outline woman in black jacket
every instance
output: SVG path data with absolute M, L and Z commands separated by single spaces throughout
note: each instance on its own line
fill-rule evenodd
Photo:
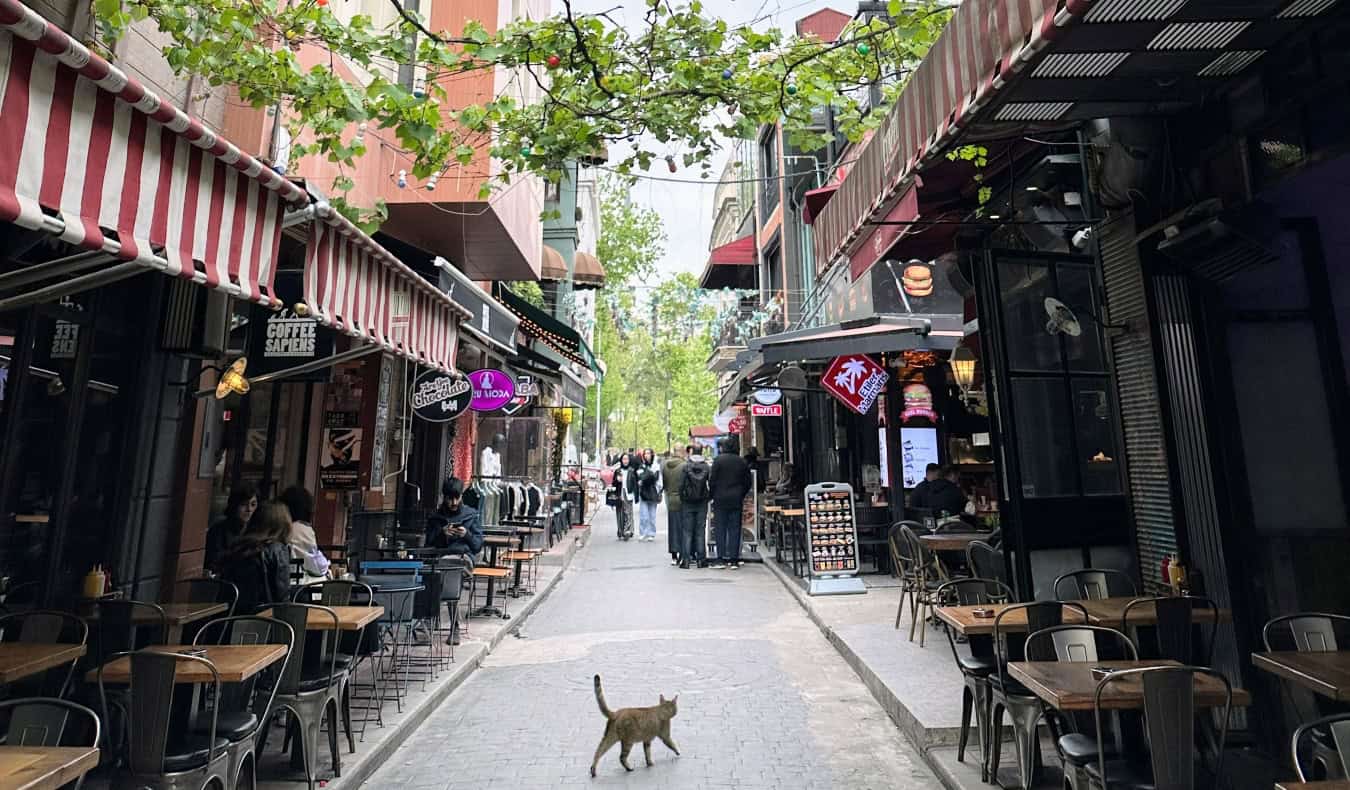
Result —
M 289 543 L 292 519 L 288 507 L 278 502 L 269 502 L 261 508 L 259 516 L 246 532 L 242 535 L 219 562 L 220 577 L 238 586 L 239 597 L 235 612 L 249 614 L 273 604 L 287 602 L 290 597 L 290 568 L 291 554 Z

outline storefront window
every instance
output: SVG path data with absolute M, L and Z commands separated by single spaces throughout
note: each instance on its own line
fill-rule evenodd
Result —
M 1114 405 L 1106 378 L 1073 380 L 1075 445 L 1084 495 L 1118 494 L 1121 490 L 1117 445 L 1113 419 Z
M 1045 299 L 1056 295 L 1050 267 L 1041 263 L 1019 261 L 1003 266 L 1000 272 L 1003 308 L 1007 336 L 1017 340 L 1008 344 L 1008 358 L 1011 371 L 1057 371 L 1062 369 L 1059 343 L 1056 337 L 1045 331 L 1047 316 L 1044 305 Z
M 1017 417 L 1017 443 L 1021 470 L 1023 497 L 1069 496 L 1078 494 L 1077 472 L 1073 448 L 1074 440 L 1066 393 L 1062 380 L 1055 378 L 1028 378 L 1016 378 L 1012 383 L 1012 398 Z

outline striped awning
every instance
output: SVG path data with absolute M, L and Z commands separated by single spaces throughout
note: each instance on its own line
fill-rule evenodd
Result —
M 315 206 L 315 219 L 310 225 L 304 272 L 304 295 L 308 309 L 321 323 L 354 338 L 380 345 L 389 352 L 434 368 L 453 373 L 460 319 L 469 314 L 433 284 L 424 279 L 324 202 Z
M 0 0 L 0 220 L 58 235 L 63 241 L 215 288 L 242 299 L 277 306 L 272 289 L 285 205 L 308 203 L 304 191 L 220 137 L 95 54 L 17 0 Z
M 1246 0 L 1220 3 L 1213 0 L 965 0 L 908 81 L 901 94 L 814 225 L 817 261 L 833 262 L 859 245 L 873 220 L 884 214 L 917 174 L 958 143 L 963 132 L 974 129 L 973 139 L 993 139 L 1095 118 L 1160 115 L 1196 105 L 1223 80 L 1243 72 L 1284 39 L 1348 4 L 1341 0 Z

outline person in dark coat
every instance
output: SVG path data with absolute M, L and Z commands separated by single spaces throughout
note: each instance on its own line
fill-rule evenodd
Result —
M 927 511 L 935 517 L 940 518 L 945 515 L 958 515 L 964 512 L 968 498 L 960 487 L 949 478 L 954 475 L 944 473 L 943 468 L 937 464 L 927 464 L 925 479 L 916 486 L 909 499 L 909 507 Z
M 717 543 L 718 561 L 713 564 L 713 568 L 729 567 L 733 569 L 739 568 L 740 558 L 742 502 L 751 489 L 751 478 L 750 469 L 744 458 L 737 454 L 735 444 L 729 439 L 724 439 L 719 446 L 719 453 L 712 463 L 709 478 L 713 515 L 714 535 Z
M 481 551 L 485 539 L 478 510 L 463 503 L 464 483 L 456 477 L 446 479 L 442 485 L 442 499 L 436 510 L 428 519 L 426 546 L 442 549 L 445 555 L 457 554 L 471 559 Z
M 289 541 L 292 519 L 286 506 L 278 502 L 270 502 L 262 506 L 255 521 L 218 561 L 220 578 L 232 583 L 240 590 L 235 612 L 243 614 L 250 614 L 273 604 L 287 602 L 290 598 L 290 563 L 291 555 Z
M 203 567 L 214 572 L 218 571 L 217 565 L 231 547 L 246 531 L 258 507 L 257 491 L 252 483 L 243 482 L 232 490 L 229 494 L 224 512 L 220 518 L 209 527 L 206 537 Z

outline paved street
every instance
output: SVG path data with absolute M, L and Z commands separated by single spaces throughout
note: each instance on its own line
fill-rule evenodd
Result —
M 644 788 L 938 788 L 938 782 L 851 671 L 779 583 L 763 568 L 753 564 L 738 570 L 678 570 L 667 563 L 663 510 L 657 543 L 618 543 L 609 509 L 601 511 L 590 542 L 550 597 L 525 624 L 523 639 L 507 639 L 364 786 L 371 788 Z M 610 708 L 656 704 L 659 694 L 679 694 L 679 712 L 671 732 L 683 755 L 678 758 L 656 741 L 653 746 L 654 767 L 645 767 L 640 746 L 630 756 L 635 772 L 624 773 L 615 747 L 602 759 L 598 778 L 590 780 L 587 768 L 605 725 L 593 695 L 591 677 L 601 673 Z

